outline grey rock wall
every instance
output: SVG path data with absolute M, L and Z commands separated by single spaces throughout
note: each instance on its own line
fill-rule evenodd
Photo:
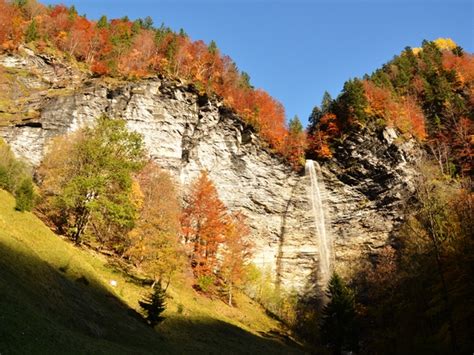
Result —
M 40 117 L 15 126 L 0 127 L 0 135 L 10 144 L 17 155 L 22 156 L 34 165 L 39 164 L 53 137 L 93 123 L 95 118 L 102 114 L 125 119 L 130 129 L 142 133 L 150 156 L 173 175 L 184 192 L 201 170 L 207 170 L 225 204 L 232 210 L 240 210 L 247 216 L 251 231 L 251 238 L 255 245 L 254 263 L 263 268 L 269 268 L 283 287 L 302 293 L 313 293 L 317 290 L 319 247 L 309 197 L 310 184 L 309 177 L 295 173 L 277 156 L 269 150 L 252 129 L 217 99 L 200 95 L 192 86 L 159 78 L 153 78 L 137 82 L 109 83 L 91 78 L 75 84 L 76 90 L 66 95 L 50 95 L 39 105 Z M 414 172 L 409 166 L 416 148 L 411 141 L 398 143 L 396 131 L 389 129 L 375 131 L 355 132 L 337 149 L 334 159 L 323 164 L 320 174 L 326 188 L 323 197 L 328 223 L 328 230 L 334 241 L 334 267 L 345 274 L 350 273 L 356 259 L 386 244 L 400 220 L 400 201 L 411 189 L 410 180 Z M 43 70 L 50 84 L 48 91 L 55 90 L 50 65 L 41 58 L 30 54 L 14 60 L 10 57 L 0 57 L 1 65 L 29 67 L 28 60 L 33 61 L 37 72 Z

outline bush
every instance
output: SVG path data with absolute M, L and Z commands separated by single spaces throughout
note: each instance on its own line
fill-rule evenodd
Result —
M 35 195 L 34 191 L 34 187 L 31 178 L 25 178 L 15 192 L 16 204 L 15 209 L 22 212 L 25 211 L 31 211 L 34 206 Z
M 0 166 L 0 188 L 8 191 L 11 187 L 13 184 L 11 177 L 8 172 L 7 168 L 3 166 Z
M 214 284 L 214 277 L 213 277 L 209 275 L 202 275 L 198 277 L 197 282 L 197 287 L 202 291 L 206 293 L 212 290 L 212 288 Z
M 297 325 L 297 303 L 298 299 L 295 292 L 289 290 L 285 290 L 277 286 L 273 276 L 272 270 L 269 268 L 263 270 L 252 264 L 247 267 L 246 274 L 246 282 L 244 286 L 244 292 L 250 297 L 258 302 L 267 310 L 287 325 L 293 327 Z
M 24 179 L 30 177 L 30 173 L 27 165 L 23 162 L 17 159 L 13 153 L 10 148 L 4 141 L 0 139 L 0 188 L 1 188 L 13 194 L 19 187 L 20 183 L 22 183 Z

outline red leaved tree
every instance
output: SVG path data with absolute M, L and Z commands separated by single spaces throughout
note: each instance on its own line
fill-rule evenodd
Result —
M 245 269 L 248 262 L 252 255 L 252 244 L 247 238 L 250 232 L 250 230 L 246 224 L 245 216 L 240 213 L 234 213 L 229 219 L 225 233 L 225 244 L 222 257 L 222 262 L 220 266 L 220 274 L 223 279 L 224 285 L 224 291 L 227 295 L 228 303 L 231 307 L 233 302 L 234 288 L 242 284 L 245 280 L 246 271 Z
M 217 191 L 212 182 L 204 170 L 193 184 L 190 193 L 187 198 L 187 204 L 183 212 L 182 221 L 182 231 L 185 242 L 190 248 L 189 252 L 192 267 L 196 278 L 205 277 L 212 278 L 217 268 L 217 252 L 224 240 L 224 235 L 227 228 L 228 217 L 225 206 L 219 198 Z

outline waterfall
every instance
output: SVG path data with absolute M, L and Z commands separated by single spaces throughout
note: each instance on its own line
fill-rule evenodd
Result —
M 312 212 L 319 243 L 319 280 L 323 288 L 325 288 L 331 276 L 332 266 L 332 244 L 330 236 L 327 232 L 326 225 L 325 215 L 321 196 L 321 192 L 324 188 L 323 184 L 318 182 L 318 179 L 315 167 L 316 164 L 318 170 L 321 170 L 318 164 L 311 160 L 306 160 L 305 173 L 309 174 L 311 182 L 310 197 L 312 208 Z

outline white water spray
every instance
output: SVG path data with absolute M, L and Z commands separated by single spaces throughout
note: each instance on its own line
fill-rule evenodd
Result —
M 305 173 L 309 174 L 311 182 L 310 198 L 312 206 L 312 211 L 319 242 L 319 279 L 321 286 L 325 288 L 331 276 L 332 266 L 332 244 L 330 236 L 326 228 L 326 222 L 321 195 L 321 191 L 324 187 L 321 181 L 321 185 L 319 184 L 315 167 L 316 164 L 318 171 L 320 168 L 318 164 L 311 160 L 306 160 Z

